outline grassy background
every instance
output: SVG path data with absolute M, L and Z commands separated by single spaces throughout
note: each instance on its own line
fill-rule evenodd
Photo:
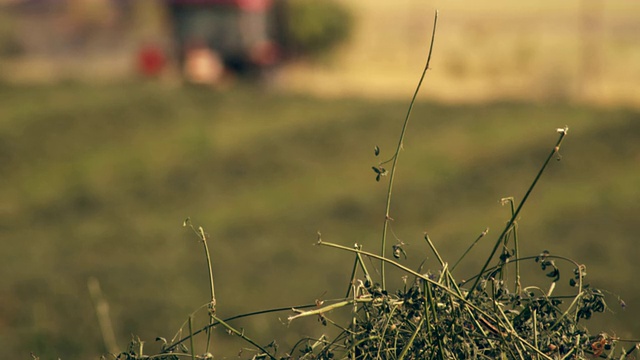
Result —
M 119 344 L 124 348 L 132 333 L 141 336 L 153 349 L 156 335 L 171 338 L 189 313 L 208 300 L 206 264 L 196 236 L 180 226 L 187 216 L 210 233 L 219 317 L 267 308 L 312 303 L 317 297 L 332 298 L 344 296 L 352 262 L 351 255 L 313 246 L 318 229 L 325 240 L 348 245 L 361 242 L 367 250 L 378 252 L 386 187 L 374 181 L 374 144 L 382 149 L 381 159 L 391 156 L 408 102 L 354 99 L 326 100 L 305 96 L 270 93 L 240 86 L 227 92 L 213 92 L 195 88 L 165 88 L 150 84 L 131 83 L 103 86 L 0 86 L 0 232 L 3 242 L 0 285 L 0 347 L 7 358 L 24 358 L 31 351 L 44 358 L 95 358 L 104 351 L 87 286 L 88 277 L 97 277 L 109 302 Z M 427 267 L 438 270 L 421 237 L 426 230 L 451 264 L 486 226 L 491 229 L 486 241 L 477 246 L 455 275 L 461 280 L 479 268 L 510 212 L 498 202 L 503 196 L 521 198 L 556 139 L 555 129 L 568 124 L 570 131 L 561 151 L 562 161 L 552 164 L 520 218 L 520 235 L 523 254 L 536 254 L 545 248 L 587 264 L 591 283 L 623 296 L 629 308 L 620 311 L 614 296 L 608 300 L 615 314 L 598 315 L 591 327 L 625 337 L 640 336 L 640 286 L 635 280 L 640 199 L 640 113 L 634 110 L 523 103 L 451 106 L 420 102 L 416 106 L 400 161 L 392 211 L 394 235 L 407 244 L 408 264 L 414 268 L 427 257 Z M 312 320 L 285 326 L 284 314 L 259 317 L 239 324 L 265 344 L 275 337 L 289 346 L 302 335 L 317 336 L 327 330 Z M 218 331 L 216 354 L 236 355 L 241 344 Z M 533 263 L 525 266 L 532 278 L 540 280 L 539 271 Z M 570 267 L 563 275 L 563 283 L 572 276 Z M 389 280 L 400 281 L 392 271 Z
M 352 11 L 355 20 L 353 33 L 335 53 L 316 62 L 296 61 L 286 64 L 286 70 L 278 80 L 283 88 L 334 96 L 368 95 L 383 98 L 406 99 L 410 97 L 418 73 L 423 66 L 430 37 L 434 11 L 441 10 L 428 90 L 420 96 L 450 102 L 479 102 L 503 99 L 524 100 L 579 101 L 592 104 L 639 106 L 640 99 L 640 2 L 624 0 L 542 0 L 526 3 L 503 0 L 489 0 L 481 2 L 438 0 L 427 1 L 417 0 L 338 0 Z M 136 75 L 135 58 L 141 45 L 152 43 L 170 47 L 173 41 L 165 1 L 136 2 L 119 22 L 107 14 L 118 13 L 108 2 L 71 1 L 62 11 L 41 18 L 28 11 L 13 13 L 0 5 L 0 78 L 16 83 L 53 82 L 68 79 L 84 81 L 115 82 Z
M 436 0 L 431 1 L 399 0 L 392 2 L 381 0 L 341 0 L 352 9 L 357 21 L 354 34 L 328 66 L 324 64 L 314 66 L 311 72 L 306 64 L 292 68 L 285 75 L 286 86 L 325 95 L 364 94 L 381 97 L 409 98 L 416 80 L 416 74 L 424 63 L 433 24 L 433 14 L 437 8 L 440 14 L 428 89 L 421 96 L 448 102 L 477 102 L 510 99 L 576 100 L 588 103 L 638 105 L 640 101 L 638 87 L 640 80 L 640 3 L 621 0 L 572 0 L 562 1 L 542 0 L 532 3 L 492 0 L 480 2 Z

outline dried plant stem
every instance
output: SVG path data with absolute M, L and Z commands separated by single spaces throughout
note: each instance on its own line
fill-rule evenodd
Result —
M 359 264 L 365 276 L 365 279 L 370 282 L 371 278 L 367 269 L 364 263 L 360 254 L 356 253 L 354 264 L 350 278 L 350 282 L 348 288 L 345 298 L 348 298 L 353 288 L 353 284 L 355 283 L 356 279 L 356 275 L 358 264 Z M 360 247 L 359 247 L 356 243 L 356 248 L 362 248 Z
M 202 241 L 205 253 L 208 270 L 210 290 L 210 294 L 211 298 L 209 305 L 209 325 L 212 325 L 214 322 L 214 315 L 216 311 L 216 299 L 215 295 L 214 282 L 211 258 L 207 242 L 207 235 L 202 227 L 199 227 L 198 230 L 199 235 Z M 207 336 L 206 352 L 210 352 L 211 336 L 211 331 L 208 331 Z
M 263 352 L 263 354 L 273 360 L 277 359 L 268 352 L 268 351 L 258 344 L 251 339 L 247 337 L 244 333 L 239 331 L 226 323 L 225 321 L 218 318 L 214 315 L 212 315 L 212 316 L 215 321 L 216 322 L 220 324 L 232 333 L 240 337 L 244 340 L 248 342 Z
M 192 360 L 195 360 L 195 350 L 194 345 L 193 326 L 193 315 L 190 315 L 188 319 L 188 325 L 189 333 L 190 345 L 191 349 L 190 351 Z
M 537 326 L 538 328 L 537 321 L 537 309 L 533 309 L 533 314 L 532 318 L 533 322 L 533 331 L 534 341 L 534 345 L 537 349 L 539 347 L 538 340 L 538 331 Z M 538 357 L 536 353 L 536 359 L 539 359 L 539 355 Z
M 422 328 L 423 325 L 426 317 L 422 317 L 419 323 L 416 327 L 409 340 L 403 349 L 398 359 L 399 360 L 403 360 L 407 354 L 407 353 L 411 347 L 412 347 L 416 337 Z
M 270 313 L 286 311 L 290 311 L 292 309 L 291 305 L 286 307 L 282 307 L 246 313 L 230 317 L 222 320 L 226 323 L 235 320 L 248 317 Z M 161 353 L 169 353 L 173 351 L 181 344 L 190 339 L 191 335 L 188 335 L 174 342 L 169 346 L 165 348 L 165 350 Z M 202 328 L 192 333 L 192 335 L 195 336 L 205 331 L 209 331 L 215 326 L 219 324 L 216 320 L 214 323 L 206 325 Z M 317 307 L 317 304 L 307 304 L 303 305 L 295 306 L 292 308 L 301 309 L 305 309 L 310 308 Z M 201 306 L 197 311 L 209 305 L 205 304 L 206 305 Z M 328 301 L 337 301 L 335 300 L 325 300 Z M 341 301 L 345 299 L 337 299 Z M 176 333 L 176 338 L 178 335 Z
M 567 134 L 568 128 L 558 129 L 560 135 L 558 140 L 543 164 L 537 175 L 525 194 L 522 200 L 505 227 L 505 228 L 498 238 L 491 253 L 487 259 L 474 283 L 467 295 L 468 300 L 482 277 L 482 275 L 489 265 L 505 236 L 511 229 L 515 222 L 523 206 L 526 202 L 532 191 L 545 170 L 551 159 L 558 153 L 563 140 Z
M 332 310 L 343 307 L 348 305 L 360 301 L 365 302 L 369 302 L 372 300 L 367 298 L 368 299 L 348 300 L 343 301 L 333 304 L 324 307 L 302 312 L 292 308 L 298 315 L 293 315 L 288 317 L 288 321 L 290 322 L 298 318 L 303 317 L 315 315 L 320 315 L 326 312 L 332 311 Z
M 466 256 L 469 252 L 479 241 L 481 239 L 488 233 L 489 229 L 487 227 L 476 239 L 465 251 L 452 267 L 451 270 L 453 272 L 458 265 Z
M 199 227 L 199 233 L 202 240 L 207 262 L 209 279 L 211 301 L 212 311 L 215 312 L 216 301 L 214 285 L 214 280 L 213 276 L 212 263 L 210 254 L 207 242 L 207 236 L 202 227 Z
M 385 217 L 383 226 L 381 246 L 381 251 L 380 255 L 385 258 L 386 240 L 389 227 L 389 223 L 392 219 L 390 215 L 391 200 L 393 187 L 399 155 L 402 148 L 411 113 L 416 100 L 417 96 L 422 84 L 429 66 L 433 49 L 438 17 L 438 11 L 436 10 L 434 18 L 434 22 L 431 40 L 427 60 L 421 76 L 409 106 L 403 125 L 401 133 L 396 150 L 392 158 L 393 162 L 390 172 L 385 211 Z M 386 290 L 385 265 L 384 260 L 381 263 L 381 278 L 382 288 Z
M 518 259 L 520 258 L 519 246 L 518 237 L 518 225 L 516 221 L 514 221 L 513 232 L 514 254 L 515 258 Z M 522 290 L 520 270 L 520 262 L 518 261 L 515 266 L 515 270 L 516 274 L 515 279 L 515 293 L 519 294 Z M 501 200 L 503 204 L 509 202 L 511 213 L 512 218 L 515 213 L 515 205 L 513 197 L 508 197 Z
M 438 287 L 465 305 L 465 309 L 475 318 L 476 316 L 481 316 L 484 320 L 494 324 L 499 322 L 490 314 L 473 304 L 467 299 L 454 290 L 440 283 L 433 280 L 428 277 L 390 259 L 385 258 L 378 255 L 361 250 L 319 240 L 317 244 L 356 253 L 379 260 L 386 262 L 412 275 Z M 552 360 L 552 358 L 542 352 L 517 334 L 511 327 L 507 328 L 509 335 L 520 341 L 525 346 L 544 358 L 548 360 Z
M 119 354 L 119 349 L 116 340 L 113 328 L 109 314 L 109 305 L 103 296 L 99 282 L 96 278 L 90 277 L 88 281 L 88 288 L 95 308 L 99 326 L 103 339 L 104 344 L 108 352 L 112 354 Z
M 440 288 L 476 311 L 482 315 L 490 318 L 491 316 L 474 305 L 472 304 L 457 292 L 450 288 L 432 279 L 390 259 L 382 257 L 376 254 L 357 249 L 351 248 L 337 244 L 321 241 L 320 241 L 316 244 L 335 248 L 360 254 L 369 257 L 386 262 L 414 276 Z
M 380 337 L 377 348 L 377 352 L 376 359 L 381 359 L 381 355 L 380 354 L 383 348 L 383 343 L 385 334 L 389 328 L 389 324 L 395 313 L 398 308 L 399 305 L 394 305 L 386 318 L 384 323 L 382 335 Z

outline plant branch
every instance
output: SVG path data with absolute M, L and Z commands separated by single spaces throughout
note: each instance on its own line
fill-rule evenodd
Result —
M 467 300 L 470 297 L 480 280 L 482 275 L 489 265 L 500 245 L 504 237 L 510 230 L 517 218 L 523 206 L 532 192 L 534 188 L 553 156 L 558 153 L 563 140 L 568 132 L 568 127 L 557 129 L 560 134 L 558 141 L 546 159 L 534 180 L 528 189 L 520 203 L 497 240 L 491 253 L 487 259 L 480 272 L 473 285 L 469 290 L 467 296 Z
M 380 256 L 384 258 L 385 257 L 386 241 L 389 225 L 389 221 L 391 221 L 390 212 L 392 193 L 399 154 L 402 148 L 411 113 L 416 100 L 417 96 L 429 67 L 434 44 L 438 17 L 438 11 L 436 10 L 434 18 L 434 22 L 431 40 L 426 63 L 421 76 L 410 103 L 403 125 L 401 133 L 395 153 L 393 156 L 393 162 L 390 173 L 387 195 L 385 213 L 385 217 L 383 226 L 381 250 Z M 386 289 L 385 266 L 384 260 L 381 264 L 381 281 L 383 290 Z

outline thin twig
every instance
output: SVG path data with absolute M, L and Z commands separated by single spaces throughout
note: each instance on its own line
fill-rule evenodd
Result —
M 237 315 L 227 318 L 222 320 L 226 323 L 235 320 L 248 317 L 270 313 L 286 311 L 290 311 L 292 309 L 291 305 L 286 307 L 282 307 L 258 311 Z M 178 346 L 191 338 L 191 334 L 178 340 L 170 345 L 171 346 L 166 347 L 162 353 L 169 353 L 173 351 Z M 202 328 L 192 333 L 192 335 L 195 336 L 205 331 L 208 331 L 220 323 L 214 321 L 214 323 L 206 325 Z M 293 308 L 300 309 L 305 309 L 310 308 L 317 307 L 317 304 L 307 304 L 303 305 L 293 306 Z M 339 301 L 343 301 L 345 299 L 336 299 L 332 300 L 325 300 L 325 302 Z M 204 304 L 201 308 L 206 306 L 209 304 Z
M 393 156 L 393 162 L 390 173 L 388 187 L 384 222 L 383 226 L 380 256 L 385 257 L 386 241 L 390 220 L 391 222 L 390 212 L 392 193 L 399 154 L 402 148 L 411 113 L 416 100 L 417 96 L 429 67 L 434 44 L 438 17 L 438 11 L 436 10 L 434 18 L 434 23 L 430 45 L 426 63 L 419 81 L 409 106 L 403 125 L 401 133 L 395 153 Z M 382 289 L 386 290 L 385 265 L 384 260 L 381 264 L 381 277 Z
M 87 283 L 90 295 L 93 301 L 98 321 L 99 326 L 103 339 L 104 344 L 108 352 L 112 354 L 118 354 L 119 350 L 109 314 L 109 303 L 105 300 L 101 290 L 99 281 L 94 277 L 90 277 Z
M 566 127 L 562 129 L 557 129 L 560 134 L 558 141 L 546 159 L 534 180 L 528 189 L 513 215 L 498 238 L 492 251 L 482 268 L 479 274 L 483 274 L 486 269 L 489 265 L 492 259 L 500 245 L 504 237 L 513 225 L 524 204 L 525 204 L 532 191 L 552 158 L 558 153 L 563 140 L 567 134 L 568 128 Z M 467 300 L 470 297 L 482 277 L 478 276 L 467 294 Z
M 489 229 L 490 228 L 486 228 L 475 240 L 467 249 L 456 262 L 452 267 L 450 271 L 454 271 L 458 264 L 465 258 L 468 253 L 478 242 L 481 239 L 488 233 Z
M 218 318 L 214 315 L 213 316 L 214 320 L 223 326 L 232 333 L 240 337 L 251 344 L 255 347 L 262 351 L 264 355 L 268 356 L 271 360 L 276 360 L 276 358 L 272 355 L 265 349 L 254 341 L 246 336 L 244 333 L 237 330 L 231 326 L 226 323 L 225 321 Z
M 206 260 L 208 268 L 208 272 L 210 283 L 210 292 L 211 300 L 209 306 L 209 325 L 213 324 L 214 320 L 214 315 L 216 311 L 216 300 L 214 286 L 214 280 L 213 276 L 212 263 L 208 247 L 206 234 L 203 228 L 199 227 L 199 232 L 204 248 L 206 256 Z M 211 334 L 210 330 L 207 337 L 206 352 L 210 352 Z

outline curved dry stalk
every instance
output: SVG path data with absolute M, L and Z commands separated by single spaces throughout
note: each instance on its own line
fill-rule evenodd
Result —
M 489 265 L 505 236 L 510 230 L 514 224 L 520 212 L 538 181 L 541 177 L 547 166 L 554 155 L 558 154 L 561 145 L 568 131 L 568 127 L 556 129 L 560 135 L 558 140 L 531 184 L 520 203 L 497 240 L 491 253 L 487 259 L 474 283 L 467 295 L 467 300 L 469 298 L 478 284 L 482 277 L 481 274 L 483 274 Z
M 386 240 L 389 227 L 389 223 L 392 219 L 390 215 L 391 199 L 399 154 L 403 146 L 404 140 L 410 117 L 413 107 L 429 66 L 434 45 L 438 16 L 438 11 L 436 10 L 434 18 L 434 22 L 431 40 L 427 60 L 420 79 L 414 93 L 407 112 L 403 125 L 400 137 L 394 154 L 392 158 L 393 162 L 390 172 L 385 211 L 385 217 L 383 226 L 380 256 L 385 257 L 386 249 Z M 381 263 L 381 280 L 382 288 L 386 290 L 385 264 L 383 260 Z

